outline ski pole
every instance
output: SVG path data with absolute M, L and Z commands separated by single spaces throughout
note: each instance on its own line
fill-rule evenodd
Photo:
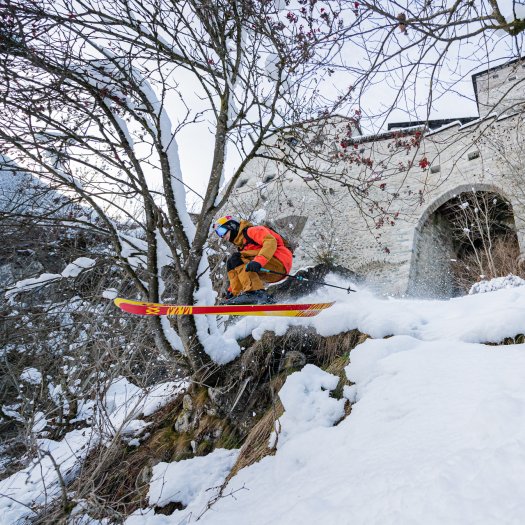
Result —
M 284 276 L 289 277 L 295 279 L 299 281 L 305 281 L 326 286 L 332 287 L 345 290 L 349 293 L 352 292 L 357 292 L 349 287 L 345 288 L 340 286 L 334 285 L 320 281 L 312 280 L 302 276 L 298 276 L 280 272 L 269 270 L 261 267 L 260 272 L 270 273 Z

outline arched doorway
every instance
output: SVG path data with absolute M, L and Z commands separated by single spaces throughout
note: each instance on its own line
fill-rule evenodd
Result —
M 461 187 L 444 195 L 429 207 L 416 228 L 408 291 L 410 295 L 435 298 L 446 298 L 465 294 L 475 282 L 518 272 L 517 261 L 520 252 L 517 238 L 512 205 L 497 188 L 489 185 L 479 185 L 475 187 Z

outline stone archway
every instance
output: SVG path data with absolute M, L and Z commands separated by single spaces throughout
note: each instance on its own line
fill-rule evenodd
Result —
M 419 220 L 414 232 L 413 249 L 407 293 L 414 296 L 433 298 L 447 298 L 463 294 L 470 279 L 474 282 L 480 278 L 478 268 L 486 268 L 490 261 L 490 268 L 497 266 L 493 260 L 491 250 L 495 250 L 496 245 L 505 247 L 509 254 L 519 253 L 512 204 L 501 189 L 489 184 L 470 184 L 457 187 L 445 193 L 429 205 Z M 483 204 L 487 205 L 494 219 L 489 221 L 478 221 L 484 228 L 481 235 L 476 232 L 476 219 L 480 214 L 480 209 Z M 487 237 L 490 241 L 490 251 L 487 246 Z M 485 262 L 487 253 L 489 262 Z

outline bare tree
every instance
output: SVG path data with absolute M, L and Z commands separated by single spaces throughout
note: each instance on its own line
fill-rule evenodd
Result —
M 520 273 L 518 256 L 519 250 L 512 209 L 509 203 L 496 193 L 486 191 L 482 192 L 473 191 L 461 194 L 442 206 L 441 212 L 450 223 L 457 254 L 455 269 L 456 278 L 459 285 L 468 290 L 472 285 L 480 279 L 491 279 L 496 277 L 505 276 L 510 273 Z
M 185 2 L 123 0 L 106 4 L 93 0 L 7 1 L 1 7 L 2 98 L 0 148 L 22 168 L 67 193 L 75 195 L 97 215 L 96 227 L 111 238 L 117 257 L 143 298 L 155 302 L 168 295 L 179 304 L 193 304 L 197 292 L 212 300 L 206 254 L 211 223 L 250 160 L 256 156 L 263 142 L 291 124 L 331 107 L 315 90 L 339 52 L 344 35 L 338 17 L 341 10 L 334 1 L 328 10 L 315 8 L 313 2 L 303 13 L 304 27 L 271 2 L 255 1 Z M 158 346 L 175 359 L 174 349 L 182 350 L 186 369 L 199 381 L 211 374 L 207 346 L 221 339 L 213 320 L 179 316 L 173 329 L 164 319 L 151 319 Z M 214 145 L 207 186 L 195 225 L 186 208 L 186 191 L 177 146 L 178 136 L 188 125 L 204 123 L 211 129 Z M 227 148 L 236 148 L 241 161 L 228 182 L 224 184 L 224 167 Z M 134 234 L 123 232 L 117 224 L 133 224 Z M 166 291 L 166 272 L 173 274 L 173 286 Z M 93 228 L 96 221 L 85 220 L 84 228 Z M 197 111 L 190 101 L 201 100 Z M 345 101 L 338 97 L 336 104 L 340 107 Z
M 428 115 L 435 99 L 452 84 L 436 84 L 443 64 L 459 43 L 478 38 L 478 47 L 487 46 L 497 28 L 516 39 L 508 48 L 519 53 L 522 24 L 502 12 L 495 1 L 442 3 L 411 2 L 408 7 L 395 3 L 300 0 L 296 3 L 257 0 L 185 1 L 155 0 L 119 0 L 110 3 L 93 0 L 5 0 L 0 9 L 2 24 L 0 31 L 1 84 L 0 147 L 17 165 L 76 198 L 96 212 L 97 220 L 86 219 L 82 227 L 95 228 L 111 238 L 117 258 L 144 299 L 156 302 L 167 297 L 180 304 L 213 300 L 207 261 L 207 243 L 213 218 L 223 206 L 248 165 L 255 157 L 274 159 L 310 178 L 315 186 L 322 176 L 331 180 L 341 176 L 335 162 L 345 155 L 349 162 L 367 165 L 368 159 L 355 152 L 346 152 L 364 117 L 387 115 L 423 76 L 431 88 L 423 99 Z M 209 355 L 210 346 L 221 346 L 220 332 L 212 319 L 181 316 L 171 326 L 165 319 L 151 319 L 157 346 L 201 382 L 214 372 Z M 189 177 L 182 174 L 177 141 L 189 126 L 206 124 L 213 139 L 212 156 L 200 210 L 193 223 L 186 206 Z M 358 105 L 378 82 L 387 82 L 395 96 L 374 114 L 349 111 L 342 132 L 325 133 L 325 124 L 338 112 L 347 116 L 350 102 Z M 364 171 L 366 177 L 345 184 L 371 212 L 390 213 L 367 196 L 368 187 L 384 188 L 384 177 Z M 236 152 L 240 161 L 225 183 L 226 152 Z M 296 154 L 282 154 L 297 137 L 307 146 Z M 322 91 L 323 81 L 333 77 L 336 89 Z M 350 58 L 341 54 L 346 44 L 353 46 Z M 322 155 L 329 164 L 311 160 Z M 327 148 L 335 139 L 339 150 Z M 127 233 L 118 225 L 127 222 Z
M 355 3 L 358 22 L 361 32 L 357 32 L 353 43 L 367 59 L 353 64 L 355 97 L 363 102 L 363 117 L 376 122 L 376 126 L 382 126 L 395 108 L 403 108 L 412 120 L 426 121 L 437 103 L 451 93 L 457 97 L 472 98 L 464 93 L 460 84 L 482 65 L 490 64 L 521 57 L 523 46 L 523 31 L 525 27 L 525 14 L 520 3 L 494 0 L 466 1 L 436 1 L 386 2 L 365 0 Z M 382 100 L 373 107 L 365 101 L 372 91 Z

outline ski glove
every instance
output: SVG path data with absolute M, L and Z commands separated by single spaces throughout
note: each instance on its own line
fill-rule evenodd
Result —
M 246 265 L 245 269 L 249 272 L 258 272 L 261 270 L 262 266 L 261 264 L 255 261 L 252 261 Z

